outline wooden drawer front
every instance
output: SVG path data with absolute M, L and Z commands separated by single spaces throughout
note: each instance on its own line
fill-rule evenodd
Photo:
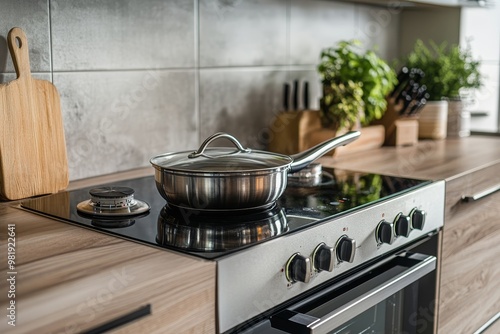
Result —
M 500 310 L 500 206 L 500 192 L 493 193 L 477 201 L 465 203 L 461 200 L 462 196 L 476 194 L 500 183 L 500 165 L 495 165 L 447 182 L 446 189 L 447 198 L 443 236 L 441 270 L 439 320 L 438 327 L 440 333 L 471 333 L 478 329 Z
M 143 245 L 38 216 L 12 208 L 0 207 L 2 234 L 6 229 L 7 224 L 16 224 L 16 267 L 17 273 L 15 302 L 17 313 L 16 327 L 8 326 L 5 320 L 0 323 L 0 333 L 77 333 L 107 325 L 112 321 L 126 316 L 144 306 L 151 305 L 151 314 L 125 324 L 114 331 L 121 333 L 215 333 L 215 263 L 204 261 Z M 0 291 L 7 292 L 6 279 L 0 281 Z M 2 272 L 8 272 L 4 266 L 7 262 L 2 255 Z M 7 306 L 2 297 L 0 307 L 5 310 Z

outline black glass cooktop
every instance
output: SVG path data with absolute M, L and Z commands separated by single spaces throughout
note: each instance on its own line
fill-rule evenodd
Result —
M 205 258 L 213 258 L 289 233 L 293 233 L 314 224 L 390 198 L 431 182 L 382 175 L 323 168 L 321 179 L 314 184 L 306 183 L 301 186 L 289 184 L 283 196 L 269 208 L 261 210 L 211 212 L 194 211 L 168 206 L 157 190 L 153 176 L 131 179 L 100 186 L 60 193 L 27 200 L 20 204 L 23 208 L 76 224 L 129 239 L 192 254 Z M 148 203 L 150 210 L 133 217 L 106 217 L 100 218 L 88 216 L 77 211 L 77 205 L 89 199 L 89 190 L 105 186 L 127 187 L 135 190 L 135 199 Z

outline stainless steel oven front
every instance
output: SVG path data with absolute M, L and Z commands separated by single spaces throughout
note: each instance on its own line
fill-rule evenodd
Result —
M 245 329 L 239 329 L 243 333 L 323 333 L 348 334 L 361 333 L 400 334 L 433 333 L 436 317 L 436 279 L 438 235 L 436 234 L 420 240 L 411 248 L 383 258 L 367 266 L 323 286 L 297 301 L 269 314 L 265 318 Z
M 265 243 L 248 253 L 241 252 L 236 255 L 218 260 L 218 305 L 219 333 L 346 333 L 417 334 L 435 332 L 438 247 L 444 214 L 444 182 L 439 181 L 379 204 L 293 234 Z M 425 224 L 415 216 L 410 221 L 411 230 L 402 230 L 401 211 L 411 217 L 416 207 L 425 213 Z M 320 255 L 330 255 L 334 259 L 325 261 L 331 266 L 324 266 Z M 301 256 L 301 262 L 293 263 L 295 256 Z M 230 321 L 237 326 L 223 326 Z M 340 246 L 341 241 L 345 243 L 346 247 Z M 328 251 L 320 252 L 321 247 Z

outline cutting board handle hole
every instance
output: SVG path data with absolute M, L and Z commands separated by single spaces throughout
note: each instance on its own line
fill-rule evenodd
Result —
M 19 49 L 22 48 L 22 39 L 19 37 L 15 37 L 15 40 L 17 45 Z

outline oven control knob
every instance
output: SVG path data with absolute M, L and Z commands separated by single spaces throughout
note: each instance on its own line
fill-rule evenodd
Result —
M 324 243 L 320 243 L 316 248 L 313 253 L 314 268 L 320 271 L 327 271 L 331 272 L 334 266 L 335 256 L 334 249 L 328 246 Z
M 356 248 L 356 242 L 355 240 L 348 237 L 348 236 L 344 235 L 338 240 L 335 248 L 336 250 L 336 255 L 338 260 L 342 262 L 343 261 L 352 263 L 354 259 Z
M 394 223 L 383 220 L 378 224 L 376 231 L 377 242 L 381 243 L 392 244 L 395 239 L 394 230 Z
M 420 210 L 416 208 L 414 208 L 410 213 L 411 227 L 412 229 L 423 230 L 425 222 L 426 217 L 426 213 L 424 210 Z
M 401 213 L 400 213 L 396 216 L 395 220 L 395 224 L 394 222 L 396 236 L 401 236 L 408 237 L 411 231 L 411 227 L 410 218 L 406 216 Z
M 312 271 L 311 268 L 311 263 L 309 258 L 303 256 L 299 253 L 295 253 L 295 254 L 291 256 L 289 260 L 287 261 L 285 269 L 285 273 L 287 280 L 291 282 L 295 282 L 299 281 L 304 283 L 308 283 L 310 279 Z

